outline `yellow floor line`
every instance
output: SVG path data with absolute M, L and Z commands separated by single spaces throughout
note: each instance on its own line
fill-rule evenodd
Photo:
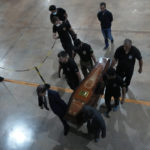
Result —
M 32 87 L 36 87 L 40 84 L 34 83 L 32 83 L 23 81 L 15 80 L 8 79 L 4 79 L 5 82 L 10 82 L 15 84 L 24 85 L 30 86 Z M 130 103 L 139 104 L 147 106 L 150 106 L 150 102 L 148 101 L 140 100 L 130 99 L 126 99 L 125 102 Z M 68 88 L 64 88 L 52 86 L 51 87 L 52 90 L 60 91 L 68 93 L 72 93 L 74 91 Z

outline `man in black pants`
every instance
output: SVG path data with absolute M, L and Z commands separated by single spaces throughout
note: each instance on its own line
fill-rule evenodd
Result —
M 41 101 L 43 101 L 43 98 L 45 102 L 46 98 L 46 96 L 48 100 L 51 108 L 54 113 L 58 116 L 62 123 L 64 127 L 64 135 L 67 135 L 70 127 L 69 126 L 64 118 L 65 114 L 67 110 L 67 105 L 60 97 L 58 92 L 48 89 L 46 85 L 40 85 L 38 86 L 36 92 L 37 90 L 38 99 Z M 47 97 L 46 95 L 47 93 Z
M 142 57 L 140 51 L 134 46 L 132 46 L 132 41 L 129 39 L 125 39 L 124 42 L 124 44 L 118 48 L 117 49 L 114 55 L 114 58 L 112 62 L 112 67 L 117 63 L 116 71 L 118 75 L 122 77 L 124 81 L 124 85 L 122 91 L 123 89 L 122 103 L 123 105 L 125 97 L 125 93 L 127 92 L 128 88 L 128 87 L 130 84 L 130 83 L 134 70 L 135 62 L 137 58 L 139 62 L 139 68 L 138 72 L 141 73 L 142 73 L 142 69 L 143 63 Z
M 53 17 L 53 21 L 52 19 L 54 25 L 53 26 L 53 37 L 54 39 L 58 39 L 59 38 L 64 49 L 69 55 L 71 58 L 73 55 L 72 53 L 73 47 L 72 41 L 73 37 L 76 38 L 76 35 L 72 29 L 70 25 L 71 24 L 65 23 L 67 22 L 63 22 L 57 17 Z M 73 34 L 71 36 L 70 32 L 70 30 Z M 58 35 L 56 34 L 57 32 L 58 34 Z M 72 36 L 72 40 L 71 38 Z
M 111 40 L 112 45 L 114 41 L 112 36 L 111 33 L 111 25 L 113 20 L 113 16 L 111 12 L 106 9 L 106 3 L 102 2 L 101 4 L 100 2 L 100 7 L 101 11 L 97 14 L 98 20 L 100 21 L 102 33 L 104 37 L 105 41 L 105 45 L 104 49 L 106 49 L 110 46 L 109 45 L 108 39 Z
M 80 39 L 76 39 L 74 43 L 75 44 L 74 53 L 75 51 L 74 57 L 76 54 L 77 53 L 80 57 L 80 64 L 82 72 L 85 78 L 87 76 L 88 74 L 89 73 L 90 73 L 93 67 L 93 61 L 95 65 L 96 63 L 96 59 L 93 51 L 90 45 L 86 43 L 83 43 Z
M 105 74 L 103 76 L 104 86 L 106 87 L 105 92 L 104 99 L 105 97 L 105 103 L 107 107 L 107 110 L 105 115 L 109 118 L 109 113 L 112 109 L 111 102 L 111 98 L 114 97 L 115 104 L 113 108 L 114 111 L 117 111 L 119 104 L 119 99 L 121 95 L 121 88 L 123 85 L 123 81 L 121 77 L 117 75 L 115 69 L 111 68 L 109 68 Z
M 71 89 L 75 90 L 79 85 L 81 81 L 81 76 L 78 68 L 75 62 L 72 58 L 69 58 L 69 57 L 65 51 L 61 51 L 58 55 L 59 61 L 59 67 L 58 74 L 60 78 L 60 73 L 62 68 L 63 70 L 64 75 L 65 73 L 66 80 Z

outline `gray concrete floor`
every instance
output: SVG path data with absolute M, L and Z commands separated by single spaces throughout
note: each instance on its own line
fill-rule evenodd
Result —
M 122 44 L 125 38 L 131 38 L 133 42 L 141 51 L 144 62 L 143 74 L 138 74 L 138 64 L 136 64 L 135 71 L 128 94 L 129 98 L 146 101 L 150 101 L 149 97 L 150 85 L 150 78 L 149 80 L 150 69 L 149 65 L 150 61 L 150 55 L 149 51 L 150 47 L 150 0 L 113 0 L 106 0 L 108 9 L 114 14 L 114 21 L 112 27 L 112 33 L 114 37 L 115 43 L 114 47 L 106 51 L 103 51 L 104 43 L 99 24 L 96 16 L 99 9 L 99 0 L 63 0 L 53 1 L 55 0 L 12 0 L 0 0 L 0 67 L 3 67 L 13 69 L 20 69 L 29 68 L 39 64 L 47 54 L 54 41 L 52 38 L 52 26 L 49 20 L 49 13 L 48 8 L 50 4 L 55 4 L 66 9 L 68 13 L 70 22 L 77 33 L 79 38 L 84 41 L 89 43 L 93 47 L 96 57 L 98 58 L 103 56 L 112 57 L 115 49 Z M 150 110 L 149 106 L 134 104 L 136 103 L 125 103 L 118 112 L 112 112 L 110 120 L 105 118 L 107 126 L 107 138 L 101 139 L 97 144 L 76 134 L 70 132 L 67 137 L 63 137 L 63 128 L 58 118 L 50 111 L 42 110 L 38 108 L 37 98 L 34 87 L 31 87 L 4 82 L 0 84 L 0 150 L 85 150 L 118 150 L 122 149 L 131 150 L 150 150 L 150 141 Z M 58 40 L 49 57 L 40 69 L 41 72 L 46 81 L 55 86 L 68 87 L 64 79 L 58 79 L 57 72 L 58 63 L 56 58 L 57 54 L 62 48 L 60 43 Z M 0 75 L 6 78 L 38 83 L 42 83 L 35 70 L 18 73 L 0 69 Z M 61 95 L 66 102 L 68 101 L 70 94 L 60 92 Z

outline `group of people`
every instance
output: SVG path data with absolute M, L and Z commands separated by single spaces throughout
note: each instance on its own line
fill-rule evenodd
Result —
M 61 78 L 61 68 L 65 77 L 67 82 L 71 89 L 75 90 L 79 86 L 81 81 L 82 81 L 80 72 L 78 67 L 74 59 L 75 55 L 78 54 L 80 58 L 80 62 L 81 70 L 85 79 L 88 74 L 89 74 L 93 67 L 97 62 L 92 49 L 90 45 L 81 41 L 77 36 L 72 27 L 67 17 L 68 17 L 66 11 L 62 8 L 58 8 L 54 5 L 50 5 L 49 9 L 51 13 L 50 15 L 50 19 L 53 24 L 53 39 L 60 39 L 62 46 L 64 50 L 58 53 L 59 64 L 58 75 Z M 132 45 L 132 41 L 129 39 L 125 39 L 123 45 L 117 48 L 114 54 L 114 58 L 113 59 L 110 67 L 103 76 L 103 86 L 104 84 L 103 90 L 105 102 L 107 109 L 105 116 L 109 118 L 110 111 L 113 109 L 113 111 L 117 111 L 119 105 L 120 97 L 122 97 L 121 102 L 123 104 L 125 100 L 125 96 L 131 81 L 134 70 L 136 59 L 139 61 L 139 68 L 138 72 L 142 73 L 143 60 L 140 51 L 136 47 Z M 49 101 L 50 106 L 53 112 L 59 117 L 61 121 L 64 126 L 64 135 L 67 135 L 70 127 L 64 117 L 66 113 L 67 109 L 67 105 L 59 96 L 58 92 L 50 90 L 48 85 L 39 85 L 37 88 L 37 93 L 39 100 L 39 106 L 43 109 L 43 105 L 48 111 L 49 109 L 46 100 L 46 96 Z M 91 106 L 85 105 L 82 110 L 84 118 L 87 123 L 88 134 L 93 134 L 96 142 L 99 138 L 100 132 L 103 139 L 106 135 L 106 126 L 104 120 L 99 112 L 94 108 L 93 109 Z M 100 5 L 100 11 L 97 15 L 99 22 L 100 20 L 101 28 L 105 41 L 105 45 L 104 49 L 107 49 L 109 46 L 109 39 L 112 45 L 115 42 L 111 34 L 111 24 L 113 20 L 113 16 L 111 12 L 106 9 L 106 3 L 102 2 Z M 114 103 L 112 106 L 111 102 L 112 96 L 114 99 Z

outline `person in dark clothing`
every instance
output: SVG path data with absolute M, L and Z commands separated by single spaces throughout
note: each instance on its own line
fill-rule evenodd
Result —
M 127 93 L 128 87 L 130 84 L 134 70 L 134 69 L 136 58 L 139 62 L 139 68 L 138 72 L 141 73 L 142 73 L 142 69 L 143 63 L 142 57 L 140 51 L 134 46 L 132 46 L 132 41 L 129 39 L 125 39 L 124 41 L 124 45 L 123 45 L 118 48 L 117 49 L 114 55 L 114 58 L 111 65 L 113 68 L 117 62 L 117 64 L 116 71 L 118 75 L 119 75 L 123 78 L 124 82 L 124 85 L 122 89 L 123 90 L 122 103 L 121 101 L 122 105 L 124 103 L 125 95 L 126 91 Z
M 47 88 L 45 85 L 40 85 L 38 86 L 36 91 L 37 91 L 38 98 L 41 102 L 44 97 L 46 101 L 46 91 L 47 93 L 47 99 L 49 100 L 49 104 L 53 112 L 58 116 L 62 123 L 64 127 L 64 135 L 67 135 L 69 131 L 70 128 L 68 124 L 64 118 L 65 115 L 67 110 L 67 105 L 60 97 L 58 92 L 48 89 Z
M 52 19 L 53 21 L 53 17 L 57 17 L 62 21 L 66 21 L 70 22 L 67 20 L 68 14 L 67 16 L 66 10 L 65 10 L 62 8 L 56 8 L 56 6 L 54 5 L 50 5 L 49 10 L 50 12 L 51 10 L 50 19 L 53 24 Z M 69 22 L 69 24 L 70 24 L 70 23 Z
M 109 68 L 105 74 L 103 76 L 104 86 L 106 87 L 105 92 L 104 99 L 105 97 L 105 103 L 107 107 L 107 110 L 105 114 L 107 118 L 108 117 L 109 119 L 109 116 L 110 118 L 109 113 L 112 109 L 111 102 L 111 98 L 114 97 L 115 104 L 113 108 L 114 111 L 117 111 L 119 104 L 119 99 L 121 95 L 121 88 L 123 85 L 123 80 L 120 76 L 119 77 L 116 73 L 115 69 L 111 68 Z
M 82 72 L 85 78 L 87 76 L 90 71 L 91 71 L 93 67 L 93 64 L 92 59 L 96 65 L 96 59 L 94 55 L 93 51 L 90 45 L 86 43 L 81 42 L 79 39 L 76 39 L 74 43 L 75 44 L 74 53 L 75 51 L 74 57 L 76 54 L 77 53 L 80 57 L 80 64 Z
M 92 107 L 88 105 L 85 105 L 82 110 L 81 112 L 84 122 L 88 122 L 87 123 L 88 134 L 91 135 L 92 135 L 93 133 L 95 142 L 98 142 L 100 133 L 101 133 L 101 137 L 104 138 L 106 137 L 106 127 L 105 122 L 99 111 L 98 111 Z
M 105 41 L 105 45 L 104 49 L 106 49 L 110 46 L 109 45 L 108 39 L 111 40 L 112 45 L 114 41 L 111 33 L 111 25 L 113 20 L 113 16 L 111 12 L 106 9 L 106 3 L 102 2 L 101 4 L 100 2 L 100 7 L 101 11 L 99 11 L 97 15 L 99 22 L 100 20 L 102 33 L 103 34 Z
M 60 74 L 62 68 L 63 70 L 63 72 L 65 75 L 66 80 L 71 89 L 75 90 L 79 85 L 81 81 L 81 76 L 78 68 L 75 62 L 71 57 L 70 59 L 65 51 L 61 51 L 58 55 L 59 61 L 59 68 L 58 73 L 59 77 L 61 77 Z
M 74 32 L 72 29 L 70 25 L 65 22 L 63 22 L 57 17 L 53 17 L 53 24 L 54 22 L 53 29 L 53 37 L 54 39 L 58 39 L 59 38 L 61 42 L 62 46 L 64 49 L 69 55 L 71 57 L 73 56 L 72 52 L 73 48 L 72 40 L 71 37 L 74 36 L 69 34 L 71 33 L 68 31 Z M 76 34 L 74 33 L 75 38 L 76 36 Z M 57 32 L 58 34 L 58 35 L 56 34 Z
M 0 76 L 0 82 L 4 81 L 4 78 Z

